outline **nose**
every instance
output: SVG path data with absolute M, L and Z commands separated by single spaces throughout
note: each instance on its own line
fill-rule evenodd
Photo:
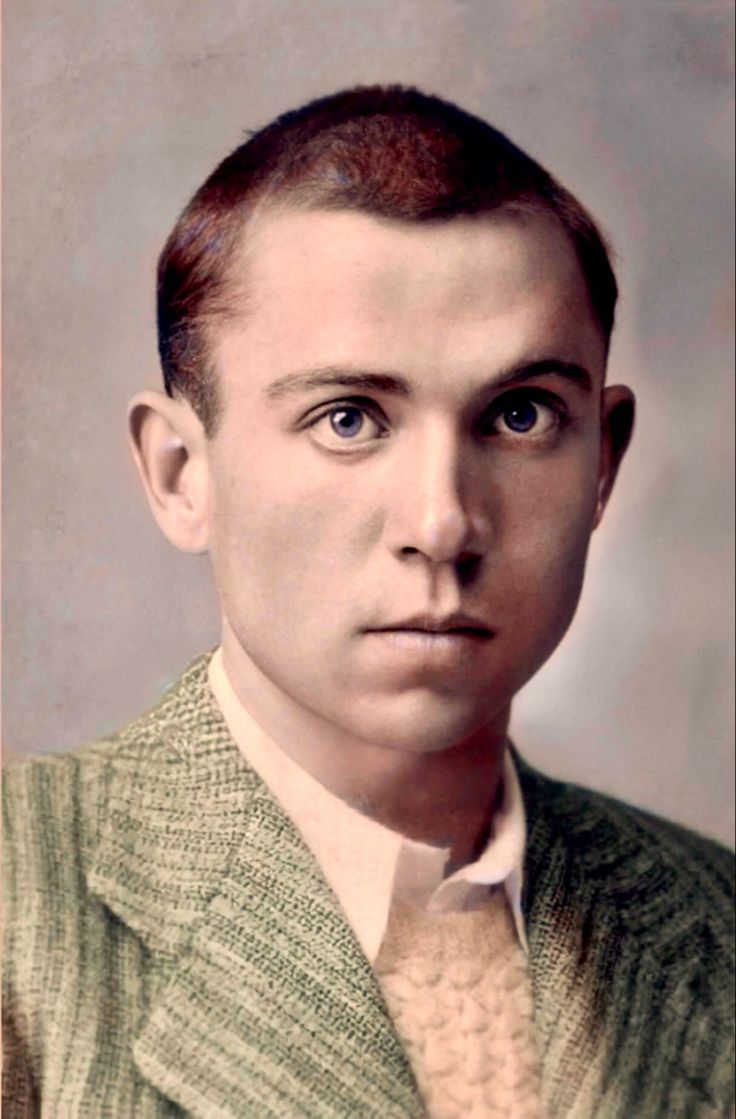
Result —
M 396 473 L 393 478 L 386 529 L 388 547 L 399 559 L 419 555 L 433 564 L 454 564 L 483 554 L 489 544 L 490 524 L 477 464 L 470 461 L 471 456 L 460 444 L 459 436 L 449 431 L 434 430 L 426 432 L 406 447 L 406 455 L 396 462 Z

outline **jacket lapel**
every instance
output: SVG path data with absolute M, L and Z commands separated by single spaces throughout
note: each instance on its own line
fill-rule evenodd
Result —
M 542 1069 L 543 1095 L 551 1113 L 570 1117 L 683 1114 L 696 1099 L 706 1113 L 717 1114 L 718 1101 L 712 1097 L 712 1037 L 720 1016 L 728 1029 L 723 997 L 715 989 L 706 965 L 714 947 L 698 894 L 698 866 L 694 859 L 688 877 L 687 860 L 693 858 L 683 833 L 664 822 L 577 787 L 547 779 L 516 756 L 529 824 L 524 903 L 530 946 L 530 974 L 535 1006 L 535 1032 Z
M 134 1058 L 142 1075 L 193 1116 L 211 1119 L 245 1115 L 406 1117 L 422 1114 L 417 1089 L 372 972 L 312 856 L 296 830 L 232 743 L 206 683 L 206 658 L 196 662 L 156 711 L 123 734 L 110 779 L 109 811 L 89 879 L 92 890 L 147 943 L 152 952 L 151 999 L 134 1047 Z
M 515 756 L 524 797 L 528 828 L 525 868 L 525 895 L 523 901 L 529 946 L 529 965 L 534 1007 L 535 1038 L 542 1076 L 542 1097 L 551 1114 L 574 1118 L 599 1114 L 594 1103 L 599 1102 L 606 1052 L 604 1025 L 599 1009 L 599 991 L 595 963 L 590 957 L 586 943 L 589 916 L 581 910 L 582 868 L 568 847 L 564 831 L 560 829 L 546 780 Z

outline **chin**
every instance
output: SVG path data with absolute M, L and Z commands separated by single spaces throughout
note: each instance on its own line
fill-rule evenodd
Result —
M 438 753 L 456 746 L 482 731 L 505 731 L 508 707 L 490 710 L 486 702 L 481 709 L 480 704 L 437 695 L 427 691 L 414 691 L 403 695 L 367 702 L 359 717 L 359 736 L 372 744 L 399 752 L 417 755 Z

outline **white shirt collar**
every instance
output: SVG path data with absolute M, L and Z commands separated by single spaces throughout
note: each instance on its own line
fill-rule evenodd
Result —
M 277 744 L 262 730 L 238 698 L 225 672 L 221 649 L 217 650 L 209 664 L 209 682 L 231 735 L 246 761 L 259 775 L 302 834 L 340 904 L 369 962 L 374 963 L 383 941 L 392 901 L 399 899 L 439 913 L 478 908 L 487 899 L 489 887 L 498 885 L 504 888 L 521 945 L 527 950 L 521 903 L 526 825 L 522 794 L 510 750 L 505 750 L 502 769 L 503 799 L 494 815 L 489 841 L 478 859 L 444 878 L 449 850 L 411 840 L 367 817 L 330 792 L 279 748 Z

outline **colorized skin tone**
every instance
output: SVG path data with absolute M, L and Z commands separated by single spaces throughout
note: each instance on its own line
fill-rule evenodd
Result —
M 212 349 L 223 402 L 219 427 L 209 441 L 187 403 L 142 393 L 130 408 L 135 453 L 154 513 L 170 540 L 187 551 L 209 551 L 222 610 L 225 667 L 238 695 L 275 741 L 326 786 L 388 824 L 420 839 L 454 843 L 458 858 L 477 841 L 493 800 L 513 696 L 552 653 L 572 619 L 580 592 L 590 535 L 600 519 L 631 429 L 632 399 L 627 388 L 604 385 L 606 350 L 573 249 L 552 218 L 496 215 L 426 225 L 383 221 L 361 213 L 284 211 L 262 214 L 251 226 L 233 275 L 237 312 L 217 330 Z

